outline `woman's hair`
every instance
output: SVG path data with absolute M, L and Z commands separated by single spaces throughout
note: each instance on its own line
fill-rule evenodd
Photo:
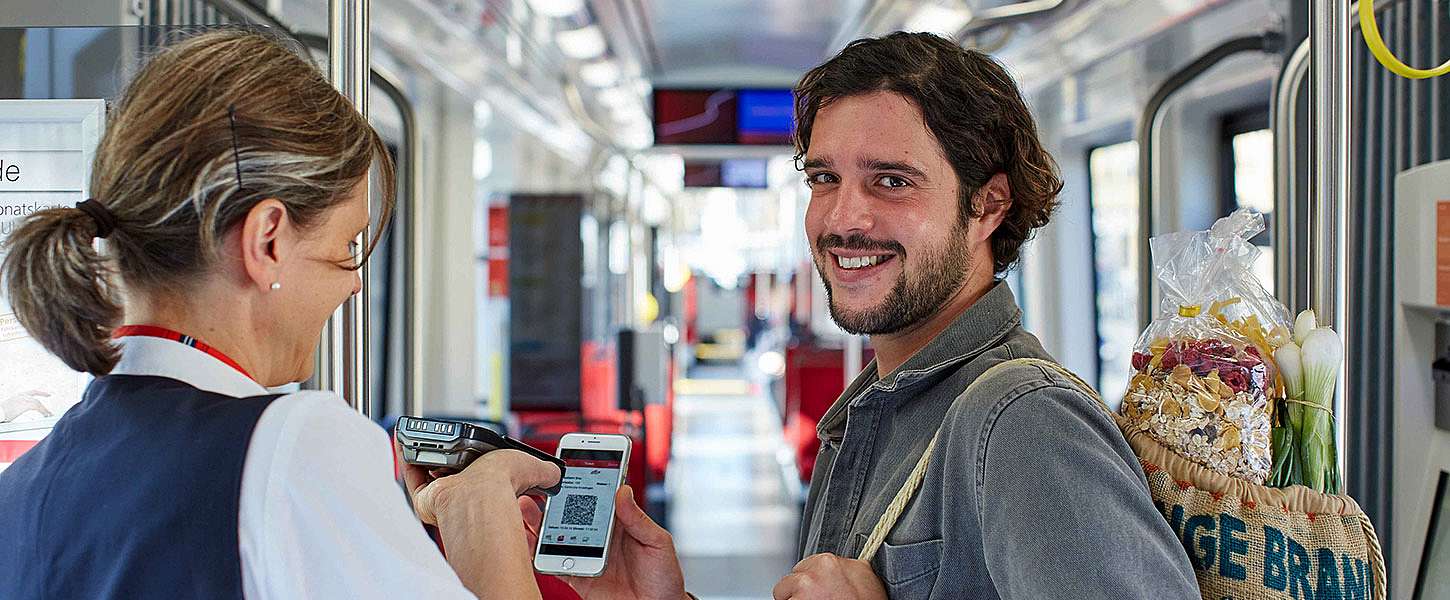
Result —
M 224 235 L 265 198 L 283 202 L 289 218 L 304 228 L 316 226 L 327 210 L 342 203 L 372 171 L 381 183 L 383 202 L 380 224 L 386 222 L 393 199 L 393 166 L 382 139 L 309 61 L 266 34 L 239 29 L 201 33 L 161 49 L 141 68 L 111 112 L 91 170 L 90 194 L 113 215 L 114 229 L 105 240 L 106 256 L 95 251 L 93 239 L 103 228 L 97 219 L 77 208 L 51 208 L 30 214 L 9 239 L 2 272 L 10 302 L 21 324 L 48 350 L 74 369 L 100 375 L 110 372 L 120 355 L 109 339 L 122 314 L 118 289 L 155 293 L 182 293 L 217 264 Z M 378 232 L 368 244 L 363 258 L 376 246 Z
M 963 223 L 983 212 L 973 204 L 973 196 L 995 173 L 1005 173 L 1011 188 L 1012 203 L 990 241 L 995 273 L 1005 272 L 1017 262 L 1021 245 L 1030 238 L 1035 230 L 1047 224 L 1058 203 L 1057 197 L 1063 186 L 1056 164 L 1038 138 L 1035 122 L 1013 79 L 1000 64 L 984 53 L 963 48 L 935 34 L 898 32 L 879 38 L 859 39 L 847 45 L 839 54 L 808 72 L 794 88 L 796 125 L 794 140 L 798 162 L 808 150 L 815 117 L 821 108 L 841 98 L 883 91 L 896 93 L 915 103 L 955 172 L 960 187 L 959 220 Z

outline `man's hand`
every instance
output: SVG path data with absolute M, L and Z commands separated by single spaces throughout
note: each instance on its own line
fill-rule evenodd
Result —
M 576 577 L 560 577 L 585 600 L 637 599 L 642 600 L 682 600 L 686 598 L 682 572 L 670 534 L 651 520 L 635 502 L 631 488 L 626 485 L 617 490 L 615 501 L 615 521 L 606 566 L 602 575 L 596 578 Z M 520 498 L 520 509 L 524 516 L 530 553 L 536 545 L 543 515 L 535 501 L 529 498 Z
M 781 580 L 774 588 L 773 594 L 774 600 L 885 600 L 887 596 L 885 588 L 868 563 L 825 553 L 811 556 L 798 563 L 791 573 Z

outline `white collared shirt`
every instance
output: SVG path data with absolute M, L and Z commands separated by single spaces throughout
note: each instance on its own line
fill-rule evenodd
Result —
M 244 597 L 251 599 L 322 599 L 473 598 L 425 533 L 393 476 L 393 452 L 389 436 L 331 392 L 306 391 L 279 397 L 261 414 L 249 443 L 243 469 L 239 508 L 239 540 Z M 117 340 L 123 355 L 111 374 L 165 376 L 211 392 L 240 398 L 269 394 L 264 387 L 214 357 L 182 343 L 154 337 L 132 336 Z

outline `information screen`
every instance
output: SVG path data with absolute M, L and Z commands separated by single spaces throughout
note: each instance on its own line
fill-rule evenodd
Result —
M 560 454 L 566 465 L 560 493 L 549 500 L 541 534 L 540 554 L 597 558 L 602 558 L 605 554 L 608 530 L 613 518 L 615 493 L 619 485 L 623 456 L 623 451 L 567 449 Z
M 9 238 L 26 217 L 39 210 L 73 205 L 86 198 L 91 161 L 100 134 L 105 102 L 98 100 L 0 100 L 0 261 L 7 255 Z M 4 290 L 0 288 L 0 388 L 0 470 L 38 439 L 50 423 L 79 401 L 88 377 L 69 368 L 32 339 L 16 318 Z
M 767 187 L 767 161 L 763 159 L 726 159 L 722 160 L 689 160 L 685 161 L 684 178 L 684 187 L 718 187 L 763 189 Z
M 738 143 L 745 144 L 783 145 L 792 143 L 791 137 L 794 107 L 792 93 L 788 90 L 741 90 L 738 94 Z
M 656 144 L 671 145 L 705 144 L 710 145 L 790 145 L 793 122 L 793 95 L 789 89 L 723 89 L 655 89 L 653 97 L 654 134 Z

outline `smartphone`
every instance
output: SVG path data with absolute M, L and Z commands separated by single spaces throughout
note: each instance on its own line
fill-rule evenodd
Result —
M 548 574 L 592 577 L 599 576 L 604 570 L 614 522 L 614 497 L 625 478 L 630 456 L 631 439 L 623 435 L 579 433 L 569 433 L 561 439 L 557 455 L 566 465 L 560 493 L 547 499 L 534 561 L 536 571 Z
M 485 453 L 499 449 L 511 449 L 521 451 L 542 461 L 552 463 L 564 473 L 565 463 L 556 457 L 487 428 L 464 422 L 401 416 L 395 428 L 395 434 L 403 451 L 403 460 L 410 464 L 424 466 L 437 473 L 452 474 L 463 470 L 475 459 Z M 563 481 L 551 488 L 534 490 L 547 495 L 557 494 Z

